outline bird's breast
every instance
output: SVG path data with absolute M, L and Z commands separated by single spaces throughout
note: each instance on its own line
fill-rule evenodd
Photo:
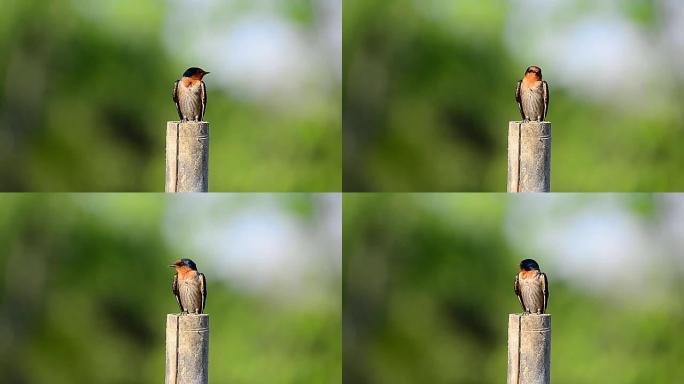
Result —
M 540 81 L 533 81 L 523 80 L 522 84 L 521 85 L 521 89 L 524 91 L 537 91 L 541 92 L 542 88 L 542 82 Z
M 184 96 L 198 96 L 201 90 L 199 85 L 192 84 L 188 86 L 183 86 L 179 87 L 179 93 Z
M 535 278 L 538 274 L 538 272 L 534 270 L 526 271 L 522 270 L 519 275 L 521 280 L 531 279 Z
M 541 283 L 535 278 L 527 278 L 523 279 L 519 279 L 519 283 L 521 287 L 535 287 L 539 285 Z
M 197 275 L 193 275 L 195 276 L 186 276 L 185 278 L 181 280 L 181 284 L 186 285 L 195 285 L 198 283 L 198 279 Z

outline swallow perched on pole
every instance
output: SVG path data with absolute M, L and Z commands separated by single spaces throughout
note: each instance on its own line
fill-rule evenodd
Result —
M 520 266 L 520 272 L 515 276 L 514 291 L 518 298 L 525 314 L 533 313 L 540 314 L 546 313 L 549 293 L 546 274 L 541 272 L 538 263 L 531 259 L 526 259 L 521 261 Z
M 548 112 L 549 96 L 549 90 L 547 82 L 542 80 L 542 73 L 541 68 L 535 66 L 531 66 L 526 69 L 523 79 L 518 81 L 515 96 L 522 118 L 524 122 L 533 121 L 544 121 Z
M 210 73 L 196 67 L 191 67 L 185 71 L 181 79 L 174 82 L 173 95 L 173 100 L 176 106 L 180 120 L 183 122 L 190 121 L 202 121 L 206 109 L 207 99 L 206 86 L 202 80 L 205 75 Z
M 206 298 L 206 282 L 204 274 L 198 272 L 196 265 L 191 259 L 180 259 L 168 267 L 175 268 L 176 272 L 173 280 L 172 291 L 175 296 L 179 306 L 181 313 L 190 313 L 199 314 L 204 313 Z

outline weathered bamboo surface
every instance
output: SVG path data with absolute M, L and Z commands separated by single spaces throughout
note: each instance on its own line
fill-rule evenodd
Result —
M 209 122 L 176 122 L 167 122 L 166 141 L 166 171 L 165 192 L 208 192 L 209 129 Z
M 177 314 L 168 314 L 166 326 L 166 365 L 165 384 L 208 384 L 209 324 L 209 316 L 205 314 L 196 315 L 192 314 L 181 315 Z
M 551 122 L 517 122 L 509 122 L 508 143 L 508 173 L 507 192 L 550 192 L 551 154 Z
M 510 314 L 508 326 L 508 365 L 507 384 L 550 384 L 551 332 L 551 315 L 547 314 L 538 315 L 534 314 L 523 315 L 519 314 Z

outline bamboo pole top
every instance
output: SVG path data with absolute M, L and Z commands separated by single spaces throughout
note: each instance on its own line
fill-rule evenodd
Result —
M 550 192 L 552 126 L 551 122 L 545 121 L 540 122 L 536 121 L 527 122 L 515 121 L 510 121 L 508 132 L 508 169 L 507 192 Z
M 208 384 L 209 335 L 209 314 L 167 314 L 166 331 L 166 361 L 165 384 Z
M 507 380 L 508 384 L 550 384 L 551 354 L 551 314 L 515 314 L 509 314 L 508 331 L 508 359 Z
M 208 192 L 209 136 L 209 123 L 204 121 L 196 122 L 190 122 L 168 121 L 166 135 L 166 163 L 165 192 Z

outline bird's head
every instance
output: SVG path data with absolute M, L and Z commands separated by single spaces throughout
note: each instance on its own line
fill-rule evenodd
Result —
M 520 266 L 520 270 L 523 271 L 528 271 L 537 270 L 537 271 L 540 269 L 538 264 L 535 260 L 531 259 L 526 259 L 521 261 Z
M 210 73 L 211 72 L 207 72 L 200 68 L 194 67 L 190 67 L 192 68 L 189 68 L 184 72 L 183 77 L 191 78 L 197 80 L 201 80 L 205 75 Z
M 188 269 L 196 271 L 197 269 L 196 265 L 192 260 L 184 258 L 185 259 L 180 259 L 174 262 L 174 264 L 170 265 L 168 266 L 177 270 L 186 269 Z
M 529 77 L 533 78 L 537 80 L 542 80 L 542 71 L 540 67 L 536 66 L 531 66 L 527 68 L 525 73 L 525 77 Z

